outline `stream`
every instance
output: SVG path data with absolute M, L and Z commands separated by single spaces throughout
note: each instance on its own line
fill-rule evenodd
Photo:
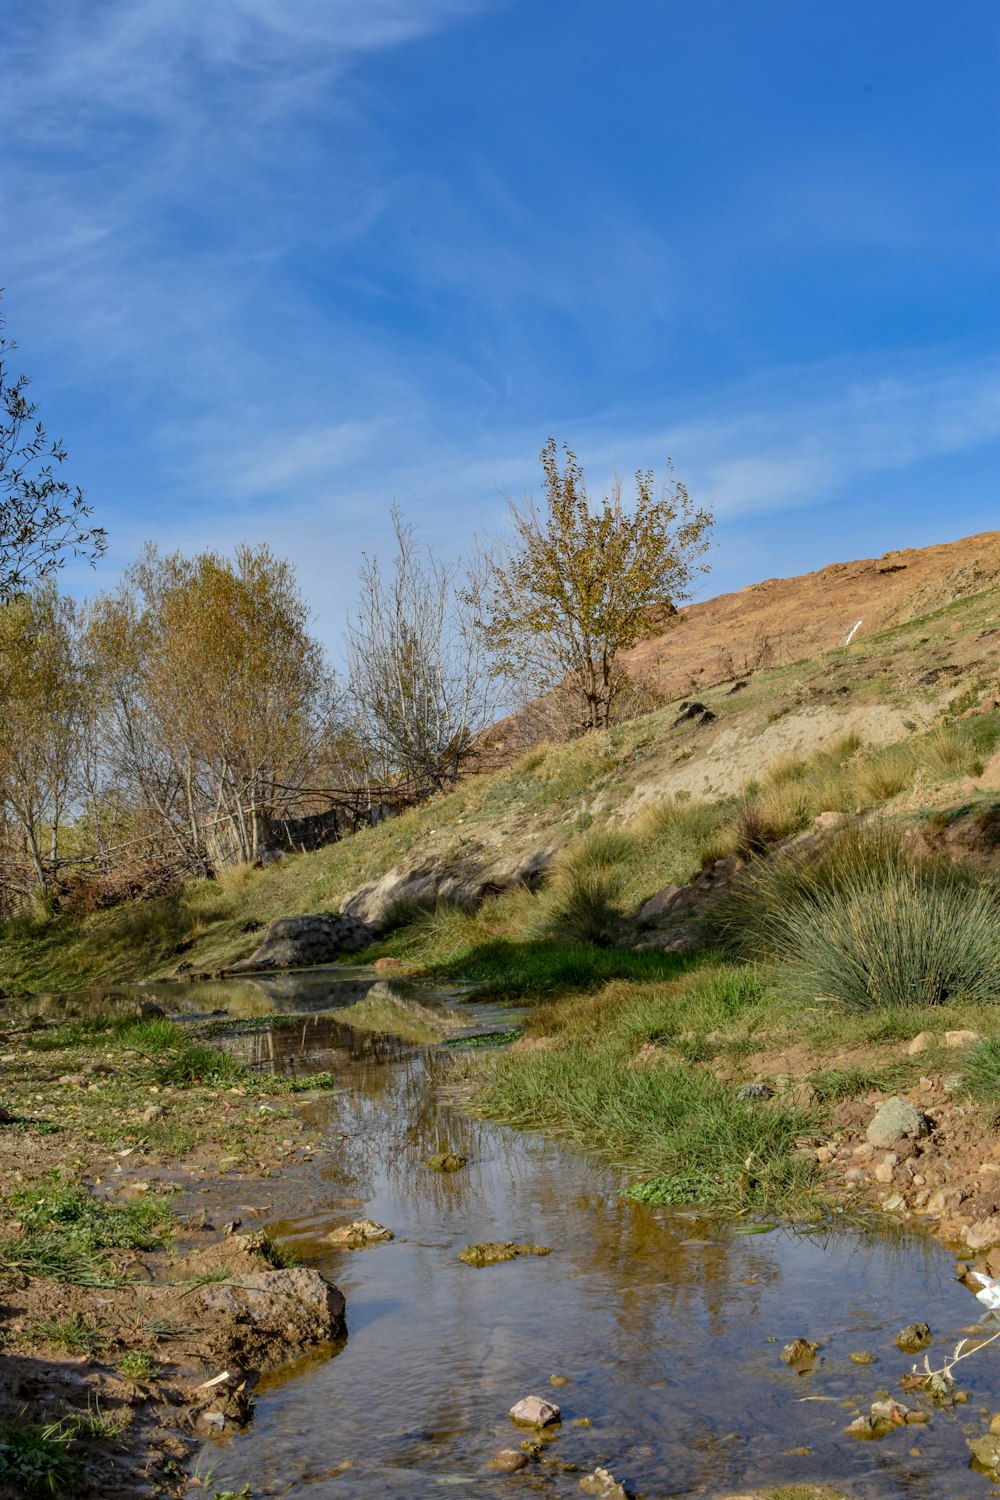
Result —
M 206 985 L 143 989 L 183 1019 L 219 1010 L 242 1020 L 221 1042 L 256 1067 L 300 1074 L 330 1069 L 335 1088 L 299 1107 L 323 1140 L 313 1159 L 245 1187 L 244 1228 L 265 1224 L 341 1287 L 347 1301 L 348 1336 L 343 1345 L 259 1385 L 253 1424 L 229 1442 L 205 1445 L 214 1488 L 315 1500 L 355 1495 L 404 1500 L 447 1494 L 581 1496 L 580 1478 L 600 1464 L 639 1497 L 722 1495 L 763 1485 L 815 1482 L 843 1485 L 852 1496 L 962 1500 L 991 1493 L 990 1481 L 969 1469 L 966 1436 L 981 1434 L 1000 1403 L 1000 1355 L 992 1348 L 961 1366 L 967 1405 L 931 1411 L 927 1426 L 901 1426 L 880 1441 L 858 1442 L 843 1430 L 881 1391 L 918 1406 L 898 1385 L 915 1361 L 891 1342 L 901 1326 L 921 1319 L 931 1324 L 935 1363 L 978 1323 L 979 1305 L 954 1278 L 954 1257 L 917 1232 L 876 1234 L 844 1225 L 820 1234 L 776 1226 L 759 1233 L 695 1213 L 633 1205 L 621 1197 L 622 1175 L 556 1140 L 479 1121 L 446 1102 L 446 1048 L 428 1044 L 428 1014 L 456 1034 L 501 1029 L 511 1018 L 458 995 L 376 978 L 370 971 L 326 969 Z M 531 1392 L 559 1402 L 563 1422 L 543 1435 L 541 1459 L 513 1476 L 490 1471 L 488 1460 L 528 1436 L 507 1418 L 509 1406 Z M 466 1243 L 486 1240 L 534 1242 L 553 1252 L 480 1269 L 457 1260 Z M 323 1240 L 333 1227 L 372 1217 L 393 1231 L 394 1240 L 351 1253 Z M 778 1354 L 797 1335 L 821 1344 L 812 1372 L 797 1376 Z M 469 1158 L 464 1170 L 442 1175 L 423 1164 L 428 1155 L 446 1148 Z M 870 1365 L 851 1363 L 857 1350 L 876 1356 Z

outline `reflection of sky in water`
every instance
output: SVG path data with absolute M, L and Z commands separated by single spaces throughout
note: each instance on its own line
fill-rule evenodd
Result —
M 968 1406 L 934 1414 L 930 1427 L 901 1429 L 880 1443 L 858 1443 L 842 1434 L 858 1402 L 896 1387 L 913 1362 L 890 1342 L 902 1324 L 925 1318 L 946 1352 L 979 1312 L 971 1295 L 954 1281 L 952 1257 L 916 1238 L 889 1242 L 855 1234 L 734 1236 L 700 1217 L 632 1206 L 617 1196 L 617 1174 L 545 1139 L 505 1130 L 446 1109 L 432 1086 L 438 1064 L 426 1051 L 317 1017 L 280 1024 L 269 1044 L 279 1066 L 296 1050 L 335 1068 L 338 1089 L 307 1109 L 333 1150 L 286 1186 L 295 1211 L 275 1226 L 336 1281 L 347 1297 L 349 1339 L 342 1353 L 265 1387 L 249 1432 L 209 1453 L 217 1489 L 250 1483 L 255 1495 L 421 1497 L 452 1489 L 491 1498 L 530 1488 L 555 1497 L 579 1496 L 579 1474 L 601 1463 L 646 1497 L 720 1493 L 764 1483 L 842 1482 L 853 1496 L 961 1500 L 990 1493 L 989 1482 L 968 1470 L 964 1433 L 984 1430 L 979 1408 L 1000 1406 L 1000 1356 L 993 1349 L 965 1365 Z M 201 1013 L 223 1004 L 246 1015 L 331 1008 L 331 974 L 316 973 L 259 982 L 172 989 L 175 1005 Z M 529 1391 L 556 1396 L 566 1421 L 545 1454 L 581 1466 L 576 1474 L 543 1465 L 512 1479 L 484 1469 L 491 1454 L 521 1438 L 505 1416 L 511 1403 Z M 552 1245 L 553 1254 L 479 1270 L 455 1259 L 464 1243 L 487 1238 Z M 392 1228 L 395 1241 L 360 1253 L 333 1251 L 321 1238 L 333 1226 L 364 1214 Z M 823 1343 L 813 1375 L 796 1377 L 777 1358 L 781 1345 L 799 1334 Z M 443 1176 L 423 1166 L 421 1158 L 446 1146 L 470 1158 L 466 1170 Z M 877 1364 L 858 1368 L 847 1357 L 860 1348 L 876 1354 Z M 391 992 L 428 1004 L 428 995 L 394 985 Z M 551 1373 L 567 1374 L 573 1383 L 552 1392 Z M 341 992 L 347 1004 L 357 1003 L 357 978 Z M 575 1415 L 592 1419 L 589 1429 L 570 1425 Z

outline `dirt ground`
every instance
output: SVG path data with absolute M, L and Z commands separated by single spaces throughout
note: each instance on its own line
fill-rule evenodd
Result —
M 86 1479 L 74 1493 L 114 1500 L 187 1494 L 196 1453 L 208 1438 L 223 1438 L 252 1419 L 255 1378 L 336 1343 L 343 1335 L 343 1298 L 318 1272 L 291 1265 L 256 1224 L 255 1200 L 313 1162 L 316 1147 L 292 1106 L 218 1088 L 144 1089 L 133 1098 L 100 1062 L 66 1075 L 66 1055 L 32 1052 L 7 1035 L 0 1074 L 6 1117 L 0 1128 L 0 1422 L 69 1427 Z M 25 1270 L 24 1247 L 34 1243 L 17 1213 L 25 1192 L 63 1183 L 84 1189 L 102 1204 L 124 1206 L 155 1197 L 169 1214 L 165 1244 L 155 1250 L 108 1249 L 92 1285 Z M 40 1227 L 50 1238 L 71 1235 L 72 1227 L 56 1221 Z M 0 1500 L 22 1500 L 23 1488 L 0 1485 Z

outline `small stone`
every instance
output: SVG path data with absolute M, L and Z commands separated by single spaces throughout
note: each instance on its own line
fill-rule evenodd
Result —
M 905 1050 L 908 1055 L 917 1055 L 926 1051 L 933 1045 L 936 1039 L 934 1033 L 925 1030 L 920 1032 L 906 1044 Z
M 862 1440 L 870 1440 L 884 1435 L 885 1427 L 869 1414 L 865 1414 L 858 1417 L 851 1422 L 846 1429 L 847 1434 Z
M 892 1342 L 904 1353 L 915 1353 L 920 1352 L 929 1347 L 933 1336 L 929 1327 L 925 1322 L 915 1322 L 901 1329 Z
M 989 1431 L 991 1435 L 1000 1436 L 1000 1413 L 992 1417 L 989 1424 Z
M 164 1118 L 166 1111 L 162 1105 L 152 1104 L 145 1109 L 141 1116 L 142 1123 L 150 1123 Z
M 377 1242 L 393 1240 L 393 1232 L 373 1220 L 365 1219 L 341 1226 L 329 1232 L 326 1237 L 329 1241 L 346 1249 L 358 1249 Z
M 555 1387 L 560 1387 L 565 1386 L 571 1383 L 569 1377 L 556 1374 L 549 1376 L 549 1384 Z
M 974 1030 L 968 1029 L 957 1029 L 944 1032 L 944 1045 L 948 1048 L 958 1048 L 969 1045 L 980 1040 L 980 1034 Z
M 541 1428 L 561 1421 L 561 1411 L 559 1406 L 535 1395 L 530 1395 L 517 1402 L 509 1411 L 510 1417 L 516 1424 Z
M 871 1414 L 876 1420 L 889 1423 L 893 1425 L 902 1425 L 906 1420 L 911 1409 L 904 1404 L 889 1397 L 888 1399 L 874 1401 L 871 1406 Z
M 887 1148 L 902 1138 L 918 1138 L 929 1133 L 930 1125 L 925 1115 L 906 1100 L 897 1095 L 885 1101 L 868 1126 L 866 1134 L 869 1142 L 876 1147 Z
M 907 1425 L 920 1425 L 925 1424 L 929 1421 L 929 1417 L 927 1413 L 921 1410 L 913 1409 L 908 1409 L 905 1420 Z
M 886 1197 L 882 1204 L 883 1211 L 890 1213 L 901 1212 L 906 1208 L 905 1198 L 899 1193 Z
M 623 1485 L 617 1482 L 608 1470 L 601 1468 L 596 1468 L 592 1473 L 585 1476 L 579 1481 L 579 1487 L 587 1495 L 598 1497 L 598 1500 L 627 1500 L 626 1492 Z
M 450 1173 L 460 1170 L 467 1165 L 467 1158 L 457 1153 L 449 1151 L 432 1155 L 425 1160 L 425 1164 L 433 1170 L 445 1173 Z
M 800 1373 L 804 1373 L 811 1368 L 814 1362 L 816 1352 L 819 1347 L 818 1343 L 807 1340 L 801 1337 L 797 1337 L 782 1348 L 780 1355 L 781 1359 L 791 1368 L 795 1369 Z
M 891 1182 L 894 1170 L 898 1163 L 898 1156 L 893 1153 L 889 1153 L 874 1168 L 873 1173 L 874 1179 L 880 1183 L 887 1184 Z
M 975 1251 L 990 1249 L 1000 1244 L 1000 1216 L 993 1215 L 981 1221 L 969 1225 L 964 1232 L 964 1240 L 969 1249 Z
M 506 1449 L 500 1451 L 488 1464 L 489 1468 L 503 1472 L 514 1473 L 527 1466 L 528 1459 L 525 1453 L 512 1449 Z
M 994 1435 L 985 1435 L 979 1438 L 967 1440 L 972 1456 L 971 1463 L 973 1467 L 992 1476 L 1000 1469 L 1000 1438 Z
M 736 1098 L 743 1101 L 763 1101 L 773 1096 L 774 1091 L 768 1084 L 761 1082 L 749 1082 L 739 1087 Z
M 875 1362 L 876 1357 L 867 1351 L 854 1351 L 849 1354 L 849 1358 L 851 1362 L 857 1365 L 869 1365 Z
M 944 1092 L 950 1094 L 960 1093 L 963 1089 L 964 1083 L 963 1075 L 959 1073 L 955 1073 L 944 1076 L 941 1086 Z

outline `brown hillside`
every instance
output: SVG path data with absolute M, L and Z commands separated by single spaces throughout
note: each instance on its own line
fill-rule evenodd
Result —
M 890 626 L 903 623 L 986 588 L 1000 580 L 1000 532 L 987 532 L 946 544 L 886 553 L 880 558 L 833 564 L 815 572 L 786 579 L 775 578 L 684 608 L 666 633 L 641 643 L 623 659 L 633 675 L 648 680 L 669 699 L 682 698 L 697 689 L 743 675 L 757 668 L 780 665 L 844 645 L 856 622 L 861 622 L 854 636 L 856 642 Z

